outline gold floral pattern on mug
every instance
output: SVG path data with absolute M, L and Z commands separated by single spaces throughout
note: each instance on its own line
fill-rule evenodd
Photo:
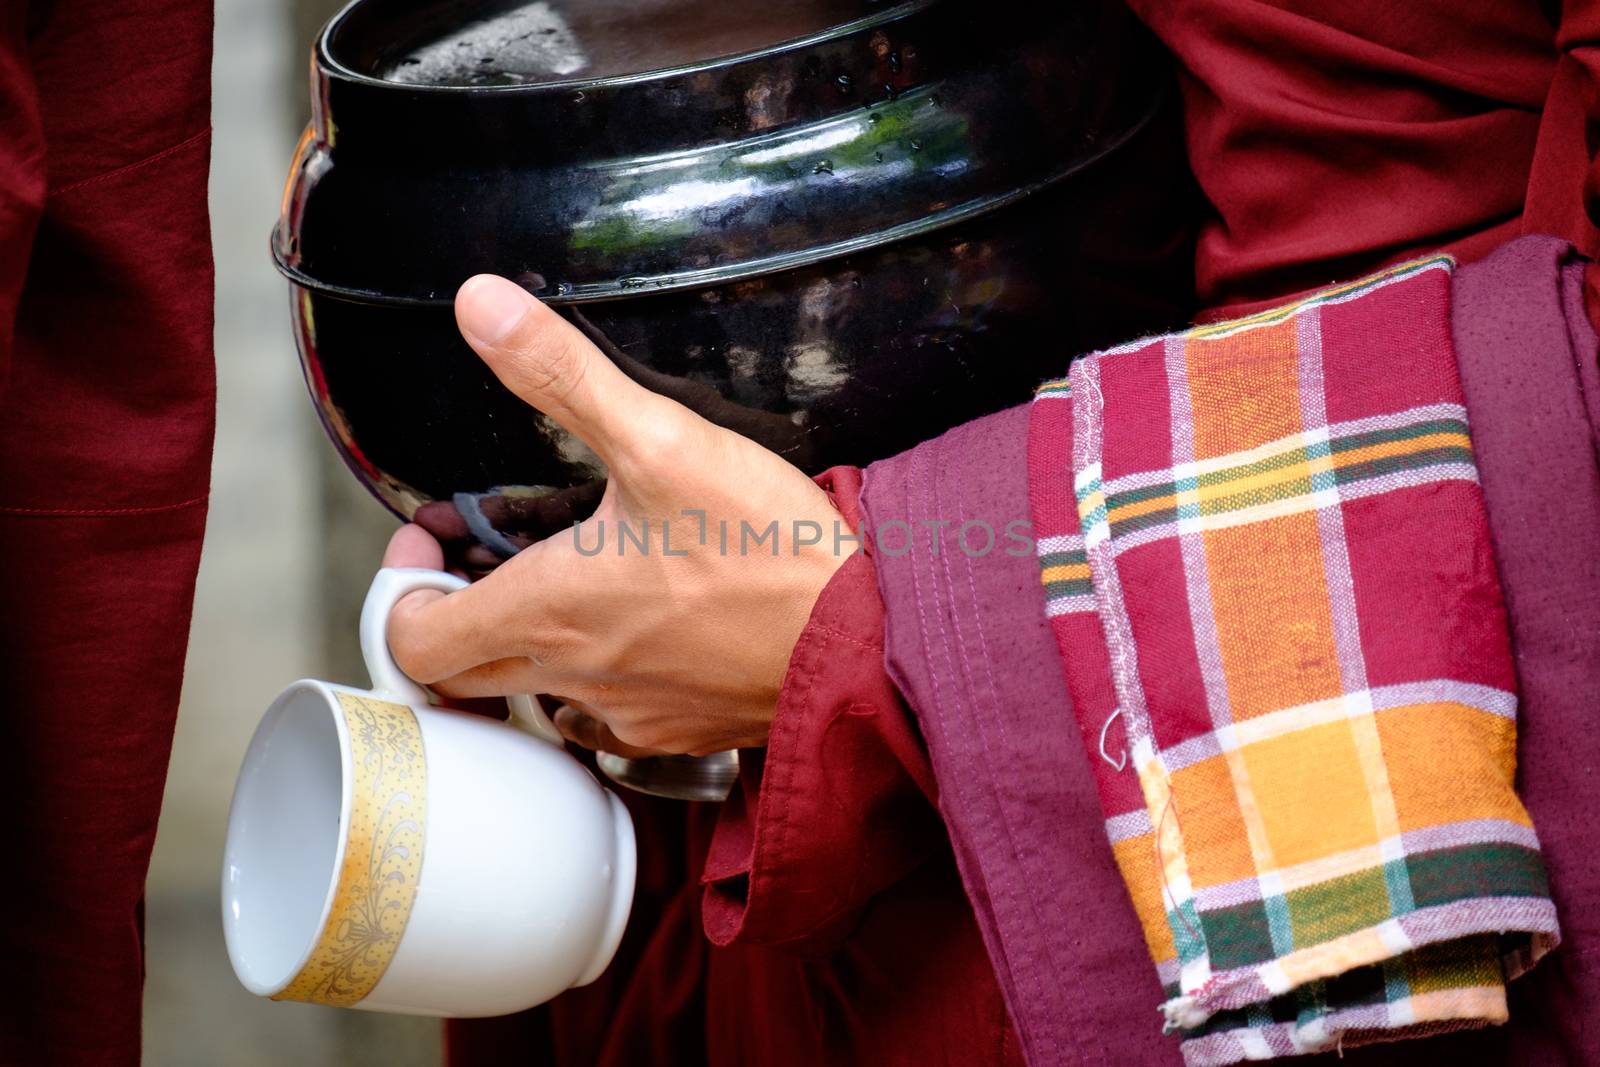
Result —
M 334 1006 L 352 1006 L 370 994 L 389 966 L 405 930 L 414 903 L 423 858 L 427 776 L 420 729 L 414 713 L 406 706 L 344 692 L 337 692 L 350 740 L 352 772 L 350 818 L 333 906 L 310 958 L 291 983 L 272 999 L 305 1001 Z

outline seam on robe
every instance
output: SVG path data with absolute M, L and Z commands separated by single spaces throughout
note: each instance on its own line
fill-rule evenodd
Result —
M 148 515 L 182 510 L 206 504 L 210 498 L 209 493 L 171 504 L 115 508 L 68 508 L 0 506 L 0 516 L 31 517 L 89 518 Z
M 1007 809 L 991 785 L 1005 768 L 994 768 L 993 750 L 986 733 L 988 722 L 997 721 L 1004 732 L 1004 714 L 974 715 L 969 732 L 977 736 L 984 763 L 992 773 L 972 776 L 965 784 L 970 796 L 973 790 L 981 793 L 989 814 L 987 819 L 990 841 L 1001 845 L 1014 861 L 1001 867 L 1001 881 L 989 883 L 992 900 L 1003 901 L 1008 911 L 1025 913 L 1033 927 L 1042 926 L 1034 909 L 1034 899 L 1017 880 L 1017 871 L 1025 865 Z M 977 606 L 970 591 L 964 597 L 958 590 L 949 560 L 953 553 L 947 550 L 929 554 L 928 564 L 936 588 L 943 586 L 946 595 L 936 597 L 935 604 L 949 604 L 949 615 L 935 611 L 939 634 L 953 678 L 964 682 L 964 699 L 955 706 L 976 713 L 978 696 L 971 660 L 960 630 L 960 619 L 977 616 Z M 954 445 L 960 429 L 935 442 L 932 449 L 916 453 L 927 478 L 921 497 L 932 521 L 949 520 L 941 491 L 943 480 L 934 472 L 932 460 Z M 1023 969 L 1033 990 L 1018 992 L 1043 999 L 1043 975 L 1069 973 L 1054 962 L 1050 948 L 1037 945 L 1008 946 L 1008 955 L 1044 955 L 1048 969 L 1026 964 Z M 1055 1062 L 1062 1062 L 1063 1051 L 1054 1028 L 1032 1036 L 1046 1040 Z M 962 670 L 958 674 L 950 652 L 953 643 L 960 655 Z M 946 701 L 938 700 L 936 709 L 941 721 L 946 721 Z M 1082 1049 L 1074 1048 L 1078 1061 L 1083 1061 Z
M 76 180 L 59 188 L 50 190 L 47 195 L 48 200 L 105 182 L 112 181 L 161 161 L 211 137 L 213 128 L 208 124 L 205 128 L 168 147 L 143 158 L 99 174 Z

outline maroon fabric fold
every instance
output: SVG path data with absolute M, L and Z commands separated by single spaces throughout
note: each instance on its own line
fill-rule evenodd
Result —
M 1189 163 L 1211 209 L 1201 226 L 1195 265 L 1198 295 L 1214 320 L 1229 317 L 1438 249 L 1470 263 L 1522 233 L 1556 233 L 1593 255 L 1600 249 L 1600 173 L 1593 127 L 1600 110 L 1600 4 L 1592 0 L 1534 3 L 1464 0 L 1396 4 L 1390 0 L 1132 0 L 1130 5 L 1177 59 Z
M 1458 270 L 1453 287 L 1454 337 L 1495 550 L 1509 611 L 1522 704 L 1519 731 L 1520 793 L 1540 832 L 1552 889 L 1567 941 L 1511 1000 L 1519 1062 L 1600 1063 L 1600 876 L 1595 863 L 1600 834 L 1592 809 L 1600 795 L 1600 713 L 1600 590 L 1600 374 L 1595 333 L 1583 311 L 1583 264 L 1566 241 L 1535 236 L 1509 243 L 1482 262 Z
M 0 806 L 7 814 L 0 838 L 8 869 L 0 884 L 0 1064 L 94 1067 L 138 1063 L 141 1046 L 144 891 L 170 753 L 207 504 L 214 413 L 213 278 L 207 206 L 212 25 L 211 0 L 56 0 L 5 4 L 0 17 L 0 519 Z
M 961 523 L 981 520 L 997 531 L 1027 516 L 1025 445 L 1027 410 L 1020 407 L 970 424 L 867 470 L 863 502 L 887 613 L 886 652 L 890 673 L 918 716 L 939 785 L 940 802 L 966 887 L 1030 1065 L 1172 1063 L 1176 1054 L 1147 1005 L 1159 1002 L 1160 990 L 1105 840 L 1093 783 L 1077 737 L 1058 657 L 1043 614 L 1036 562 L 1031 553 L 1011 555 L 1002 535 L 987 555 L 971 556 L 958 543 Z M 968 543 L 980 549 L 982 536 L 974 531 Z
M 943 851 L 942 827 L 932 804 L 933 778 L 911 720 L 883 669 L 883 612 L 868 556 L 850 555 L 820 595 L 791 657 L 766 748 L 742 753 L 740 779 L 726 802 L 716 809 L 717 821 L 704 868 L 703 926 L 713 945 L 768 945 L 817 960 L 841 951 L 876 898 Z M 860 470 L 841 466 L 817 478 L 851 530 L 859 527 Z

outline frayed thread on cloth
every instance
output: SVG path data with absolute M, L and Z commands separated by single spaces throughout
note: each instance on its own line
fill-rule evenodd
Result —
M 1187 995 L 1174 998 L 1160 1005 L 1158 1009 L 1164 1017 L 1163 1033 L 1170 1034 L 1178 1031 L 1195 1029 L 1205 1024 L 1211 1017 L 1213 1013 L 1202 1005 L 1199 997 L 1195 995 Z

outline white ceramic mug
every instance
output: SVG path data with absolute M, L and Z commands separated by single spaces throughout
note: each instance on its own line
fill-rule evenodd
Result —
M 630 909 L 636 870 L 633 824 L 624 806 L 561 747 L 561 738 L 531 697 L 510 698 L 513 725 L 439 707 L 395 665 L 386 641 L 387 617 L 398 598 L 419 588 L 451 592 L 467 584 L 446 573 L 413 569 L 380 570 L 363 605 L 360 644 L 373 682 L 369 691 L 308 679 L 293 683 L 271 704 L 248 748 L 230 809 L 222 884 L 224 930 L 231 963 L 244 986 L 256 995 L 380 1011 L 443 1016 L 492 1016 L 523 1010 L 600 976 L 617 949 Z

